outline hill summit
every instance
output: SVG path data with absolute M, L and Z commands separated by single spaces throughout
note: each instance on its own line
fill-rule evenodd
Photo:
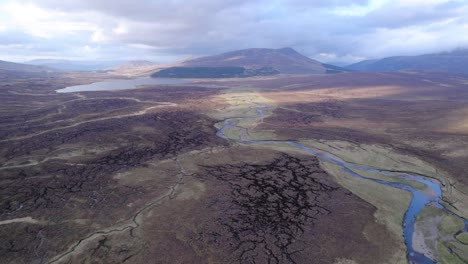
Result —
M 51 71 L 51 69 L 43 66 L 38 66 L 34 65 L 24 64 L 0 60 L 0 71 L 17 72 L 28 72 L 39 73 Z
M 374 60 L 367 60 L 347 66 L 348 69 L 358 71 L 381 72 L 385 71 L 389 72 L 398 71 L 434 71 L 460 73 L 468 73 L 468 49 L 459 49 L 449 52 L 447 52 L 428 54 L 416 56 L 397 56 Z
M 217 55 L 206 56 L 183 61 L 181 66 L 186 67 L 242 67 L 248 69 L 255 69 L 270 68 L 280 73 L 289 74 L 307 74 L 347 71 L 335 66 L 325 64 L 309 58 L 303 55 L 291 48 L 272 49 L 262 48 L 251 48 L 242 50 L 228 52 Z

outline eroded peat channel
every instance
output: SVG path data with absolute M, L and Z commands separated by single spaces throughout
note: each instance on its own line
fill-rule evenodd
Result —
M 29 97 L 29 82 L 23 91 L 6 87 L 2 97 L 22 106 L 5 110 L 2 126 L 2 205 L 0 263 L 148 263 L 205 263 L 372 264 L 437 263 L 464 264 L 468 258 L 468 232 L 464 231 L 464 219 L 468 216 L 467 191 L 451 177 L 456 173 L 446 171 L 428 156 L 403 148 L 387 134 L 376 140 L 365 134 L 334 135 L 333 120 L 343 122 L 345 127 L 358 121 L 354 115 L 345 123 L 346 104 L 315 96 L 316 90 L 310 91 L 308 100 L 302 91 L 295 100 L 293 90 L 277 96 L 270 88 L 256 83 L 225 80 L 166 86 L 147 86 L 141 89 L 64 93 L 55 93 L 56 88 L 72 84 L 74 80 L 66 80 Z
M 304 153 L 315 156 L 322 162 L 330 163 L 338 167 L 345 173 L 353 177 L 406 191 L 412 194 L 411 202 L 405 213 L 402 224 L 404 240 L 407 250 L 407 258 L 410 263 L 426 264 L 437 263 L 438 260 L 428 254 L 421 253 L 415 248 L 424 248 L 428 241 L 421 241 L 415 241 L 415 224 L 423 209 L 432 208 L 443 211 L 463 220 L 465 224 L 465 228 L 457 233 L 468 232 L 468 221 L 445 208 L 440 202 L 442 198 L 442 183 L 436 179 L 422 175 L 407 172 L 403 172 L 372 168 L 357 164 L 352 163 L 345 161 L 337 156 L 323 150 L 310 147 L 295 141 L 267 139 L 258 139 L 251 136 L 253 134 L 252 130 L 263 118 L 267 117 L 274 107 L 265 103 L 256 101 L 259 96 L 252 96 L 252 94 L 241 95 L 232 97 L 233 101 L 244 105 L 254 111 L 245 111 L 246 115 L 235 116 L 225 119 L 217 125 L 218 129 L 217 136 L 229 141 L 252 145 L 285 144 Z M 363 172 L 379 176 L 390 179 L 387 180 L 366 176 Z M 434 244 L 436 241 L 429 241 Z M 417 188 L 414 186 L 424 186 Z

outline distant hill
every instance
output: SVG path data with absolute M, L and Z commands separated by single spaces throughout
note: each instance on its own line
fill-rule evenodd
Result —
M 252 69 L 271 68 L 281 73 L 288 74 L 303 74 L 332 73 L 348 71 L 348 70 L 335 66 L 324 64 L 309 58 L 299 53 L 291 48 L 272 49 L 260 48 L 252 48 L 224 53 L 219 55 L 207 56 L 187 60 L 182 62 L 180 66 L 189 67 L 243 67 L 247 69 Z
M 150 61 L 144 60 L 134 60 L 132 61 L 128 61 L 113 67 L 112 68 L 112 69 L 119 70 L 125 70 L 142 67 L 154 66 L 158 64 L 155 63 Z
M 67 71 L 103 71 L 118 65 L 122 61 L 79 61 L 71 60 L 49 59 L 36 59 L 38 60 L 27 61 L 26 63 L 34 65 L 43 66 L 51 68 L 58 70 Z
M 459 73 L 468 73 L 468 49 L 459 49 L 454 51 L 432 54 L 428 54 L 417 56 L 401 56 L 391 57 L 375 60 L 368 60 L 346 66 L 346 68 L 357 71 L 381 72 L 384 71 L 392 72 L 397 71 L 409 71 L 413 70 L 420 71 L 437 71 Z
M 255 69 L 247 69 L 243 67 L 233 66 L 224 66 L 220 67 L 173 67 L 161 70 L 151 75 L 151 77 L 176 78 L 239 78 L 257 76 L 267 76 L 272 75 L 279 74 L 279 72 L 270 67 L 267 67 Z
M 48 72 L 53 70 L 51 69 L 46 67 L 33 65 L 17 63 L 5 61 L 0 61 L 0 69 L 1 71 L 22 72 L 31 72 L 35 73 Z
M 0 61 L 0 78 L 12 78 L 10 77 L 20 78 L 41 77 L 48 76 L 46 77 L 56 76 L 60 75 L 60 72 L 46 67 L 33 65 L 24 64 L 5 61 Z

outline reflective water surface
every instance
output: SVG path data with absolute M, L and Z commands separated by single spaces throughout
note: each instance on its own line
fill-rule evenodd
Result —
M 132 89 L 136 88 L 141 85 L 150 85 L 173 84 L 177 84 L 190 83 L 189 80 L 169 78 L 158 78 L 142 77 L 128 80 L 113 80 L 93 83 L 85 85 L 79 85 L 67 87 L 62 89 L 56 90 L 57 93 L 65 93 L 87 91 L 98 91 L 115 90 Z

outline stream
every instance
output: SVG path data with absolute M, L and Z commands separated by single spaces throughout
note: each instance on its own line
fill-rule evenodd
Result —
M 330 162 L 336 165 L 343 171 L 351 176 L 389 186 L 407 191 L 412 194 L 412 199 L 409 207 L 404 216 L 403 224 L 404 239 L 407 250 L 407 258 L 410 263 L 425 264 L 434 264 L 436 261 L 414 250 L 413 243 L 413 237 L 416 218 L 426 206 L 433 206 L 458 217 L 465 221 L 465 233 L 468 229 L 468 221 L 444 208 L 439 202 L 442 197 L 441 183 L 437 180 L 419 175 L 375 169 L 347 162 L 332 154 L 318 149 L 311 148 L 294 141 L 252 140 L 249 137 L 249 132 L 248 128 L 238 126 L 234 123 L 246 119 L 262 119 L 267 116 L 264 111 L 273 108 L 264 104 L 245 100 L 246 103 L 254 104 L 256 108 L 256 114 L 253 116 L 228 118 L 223 121 L 223 126 L 217 131 L 216 135 L 224 139 L 249 144 L 285 143 L 295 148 L 312 155 L 324 161 Z M 376 174 L 395 177 L 407 181 L 421 183 L 428 187 L 423 192 L 405 184 L 366 177 L 356 172 L 355 169 Z M 235 127 L 239 129 L 240 135 L 238 140 L 234 140 L 227 137 L 225 133 L 230 129 Z

